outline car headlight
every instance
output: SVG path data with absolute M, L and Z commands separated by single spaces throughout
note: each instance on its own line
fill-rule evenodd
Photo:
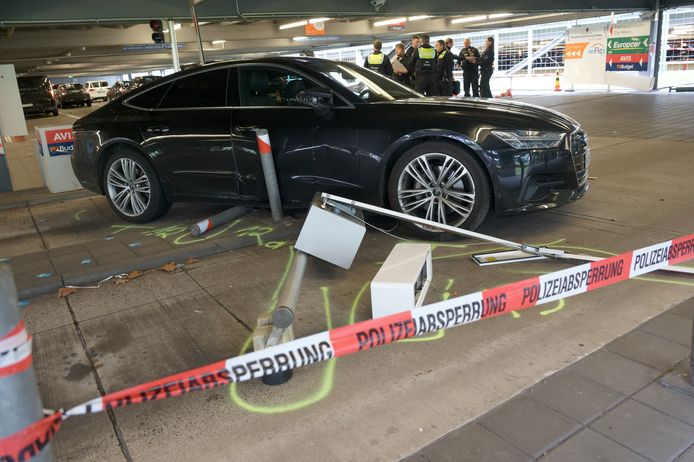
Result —
M 523 130 L 493 130 L 492 133 L 497 137 L 511 146 L 516 149 L 540 149 L 553 148 L 559 146 L 562 142 L 564 138 L 564 133 L 547 131 Z

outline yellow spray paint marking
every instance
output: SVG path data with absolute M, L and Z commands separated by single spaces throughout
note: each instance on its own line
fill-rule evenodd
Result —
M 83 213 L 87 211 L 87 209 L 82 209 L 84 210 L 80 210 L 74 214 L 74 219 L 79 222 L 80 220 L 81 222 L 81 218 L 80 218 Z
M 565 304 L 565 303 L 564 299 L 560 299 L 556 307 L 546 310 L 540 312 L 541 316 L 546 316 L 557 312 L 564 308 Z
M 230 387 L 230 395 L 233 402 L 243 409 L 249 412 L 264 414 L 275 414 L 289 412 L 299 410 L 312 405 L 320 401 L 329 395 L 333 387 L 336 362 L 336 358 L 331 358 L 325 364 L 325 371 L 319 389 L 307 397 L 293 402 L 279 405 L 269 406 L 262 406 L 251 403 L 243 399 L 238 393 L 237 383 L 232 383 Z M 328 330 L 332 329 L 332 325 L 331 312 L 329 298 L 329 289 L 326 287 L 321 287 L 322 294 L 327 326 Z M 250 345 L 251 337 L 246 343 Z

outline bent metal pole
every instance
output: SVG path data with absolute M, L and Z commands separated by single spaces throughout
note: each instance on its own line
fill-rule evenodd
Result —
M 0 264 L 0 439 L 12 435 L 43 418 L 43 408 L 32 363 L 31 348 L 31 339 L 27 334 L 20 316 L 15 285 L 10 266 L 6 264 Z M 37 461 L 53 461 L 51 446 L 40 446 L 34 443 L 18 450 L 25 460 L 35 457 Z
M 433 228 L 472 238 L 497 244 L 505 247 L 530 253 L 538 253 L 538 251 L 548 251 L 552 254 L 561 254 L 564 252 L 551 249 L 543 249 L 525 244 L 518 243 L 471 231 L 405 214 L 369 204 L 325 193 L 321 193 L 321 198 L 326 202 L 337 202 L 368 211 Z

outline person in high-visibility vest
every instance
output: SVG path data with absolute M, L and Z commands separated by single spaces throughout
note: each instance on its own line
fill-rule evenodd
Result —
M 448 97 L 452 96 L 452 84 L 453 76 L 452 72 L 453 66 L 453 54 L 447 49 L 443 40 L 438 40 L 435 45 L 436 52 L 435 79 L 438 95 Z
M 388 57 L 381 52 L 382 46 L 382 42 L 379 40 L 375 40 L 373 44 L 374 52 L 365 58 L 364 67 L 388 77 L 393 77 L 393 67 Z
M 436 58 L 436 50 L 430 44 L 430 37 L 424 33 L 421 37 L 422 44 L 413 55 L 413 66 L 414 72 L 415 90 L 428 96 L 437 96 L 437 91 L 434 77 Z

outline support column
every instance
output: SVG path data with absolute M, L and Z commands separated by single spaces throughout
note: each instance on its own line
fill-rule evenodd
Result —
M 203 65 L 205 64 L 205 60 L 203 47 L 201 38 L 201 34 L 197 16 L 195 3 L 194 0 L 191 0 L 191 12 L 193 23 L 194 28 L 195 28 L 198 46 L 198 52 L 200 64 Z
M 660 1 L 656 0 L 656 9 L 654 17 L 655 19 L 655 51 L 653 59 L 653 86 L 652 90 L 657 90 L 660 70 L 660 65 L 662 50 L 663 22 L 664 18 L 662 9 L 660 6 Z
M 180 62 L 179 57 L 177 40 L 175 28 L 175 24 L 173 20 L 169 19 L 168 22 L 168 26 L 170 37 L 171 50 L 172 54 L 173 65 L 175 72 L 180 71 Z

